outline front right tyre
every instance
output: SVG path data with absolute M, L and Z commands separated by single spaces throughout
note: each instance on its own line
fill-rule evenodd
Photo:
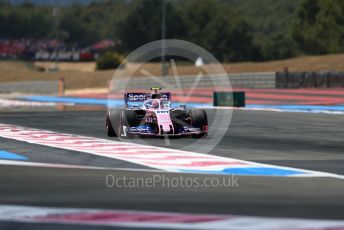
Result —
M 107 136 L 112 137 L 116 137 L 117 135 L 114 129 L 113 128 L 113 127 L 110 120 L 109 115 L 107 115 L 106 118 L 106 132 Z
M 202 109 L 192 109 L 190 113 L 191 125 L 195 128 L 199 128 L 202 133 L 195 135 L 194 135 L 191 137 L 197 138 L 201 138 L 207 135 L 208 127 L 208 121 L 206 112 Z
M 109 110 L 106 117 L 106 134 L 110 137 L 119 137 L 121 134 L 121 115 L 122 109 L 111 109 L 113 110 Z

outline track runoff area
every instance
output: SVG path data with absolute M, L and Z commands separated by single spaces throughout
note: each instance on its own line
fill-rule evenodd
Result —
M 341 136 L 344 122 L 341 115 L 235 110 L 231 127 L 217 147 L 208 154 L 178 150 L 193 139 L 188 138 L 171 140 L 170 148 L 160 147 L 163 139 L 147 139 L 148 145 L 137 144 L 134 139 L 127 142 L 106 138 L 104 130 L 104 111 L 40 112 L 4 113 L 0 115 L 0 171 L 1 186 L 0 195 L 0 228 L 5 229 L 19 228 L 32 229 L 99 229 L 111 227 L 122 229 L 142 228 L 149 229 L 253 229 L 297 229 L 344 229 L 344 195 L 343 144 Z M 207 110 L 211 120 L 215 111 Z

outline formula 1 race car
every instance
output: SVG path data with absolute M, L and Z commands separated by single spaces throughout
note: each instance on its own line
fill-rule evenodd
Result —
M 171 92 L 158 92 L 159 88 L 152 88 L 153 93 L 124 93 L 125 109 L 109 109 L 106 118 L 106 132 L 108 136 L 113 137 L 117 136 L 122 137 L 145 136 L 190 136 L 196 138 L 200 138 L 206 136 L 208 132 L 208 124 L 207 115 L 205 111 L 201 109 L 186 109 L 186 105 L 181 105 L 175 108 L 172 108 L 171 103 Z

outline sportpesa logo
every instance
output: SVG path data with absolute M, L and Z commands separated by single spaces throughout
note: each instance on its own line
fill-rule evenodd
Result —
M 146 95 L 144 94 L 129 94 L 128 97 L 130 101 L 141 101 L 146 100 Z

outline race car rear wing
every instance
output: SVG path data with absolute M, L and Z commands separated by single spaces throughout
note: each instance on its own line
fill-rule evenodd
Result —
M 170 101 L 171 101 L 172 97 L 171 99 L 171 93 L 169 92 L 161 92 L 157 93 L 154 93 L 150 94 L 150 98 L 153 99 L 164 99 Z
M 124 95 L 124 100 L 126 104 L 129 102 L 144 102 L 145 100 L 152 99 L 160 99 L 171 100 L 171 94 L 170 92 L 166 92 L 152 93 L 154 94 L 148 93 L 136 93 L 126 92 Z
M 144 102 L 144 101 L 149 99 L 150 98 L 150 94 L 144 93 L 132 93 L 128 92 L 124 94 L 124 100 L 126 103 L 129 102 Z

